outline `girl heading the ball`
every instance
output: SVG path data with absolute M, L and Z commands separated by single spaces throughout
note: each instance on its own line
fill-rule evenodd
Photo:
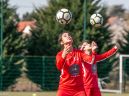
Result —
M 82 70 L 83 72 L 82 61 L 88 62 L 86 61 L 91 61 L 92 57 L 93 56 L 89 56 L 85 54 L 80 50 L 78 49 L 74 49 L 72 45 L 73 41 L 72 37 L 71 36 L 68 32 L 65 32 L 59 35 L 59 40 L 58 40 L 61 45 L 63 48 L 63 50 L 57 53 L 56 58 L 56 63 L 57 69 L 61 72 L 59 84 L 57 95 L 58 96 L 86 96 L 85 93 L 83 83 L 83 74 Z
M 97 67 L 96 63 L 101 61 L 105 59 L 110 57 L 111 56 L 116 53 L 117 49 L 117 48 L 115 45 L 113 48 L 106 52 L 102 54 L 97 54 L 95 51 L 98 47 L 96 43 L 94 41 L 91 43 L 88 41 L 83 41 L 85 42 L 81 42 L 83 43 L 79 46 L 80 50 L 84 51 L 84 53 L 92 57 L 91 63 L 89 60 L 89 63 L 85 62 L 83 64 L 83 70 L 84 68 L 83 73 L 83 78 L 84 86 L 86 94 L 86 96 L 101 96 L 101 95 L 98 85 L 98 80 Z M 91 55 L 94 54 L 94 56 Z

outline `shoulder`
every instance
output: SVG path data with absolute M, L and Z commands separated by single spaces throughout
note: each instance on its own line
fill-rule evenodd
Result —
M 74 49 L 75 52 L 82 52 L 82 50 L 78 49 Z
M 63 51 L 59 51 L 56 56 L 57 56 L 61 55 Z
M 82 54 L 84 52 L 82 50 L 78 49 L 74 49 L 74 52 L 78 54 Z

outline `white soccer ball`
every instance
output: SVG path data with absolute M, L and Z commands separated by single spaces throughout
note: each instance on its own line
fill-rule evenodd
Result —
M 103 22 L 103 18 L 102 15 L 101 15 L 97 13 L 98 14 L 95 14 L 91 15 L 90 20 L 91 25 L 96 26 L 94 27 L 98 27 L 102 26 Z
M 56 14 L 56 19 L 59 23 L 64 25 L 70 23 L 70 22 L 72 18 L 72 14 L 68 9 L 64 8 L 63 8 L 59 10 L 58 11 Z

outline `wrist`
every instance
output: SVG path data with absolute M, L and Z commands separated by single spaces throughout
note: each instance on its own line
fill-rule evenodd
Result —
M 92 49 L 92 52 L 95 52 L 96 50 L 96 48 Z
M 67 54 L 64 52 L 62 53 L 62 57 L 64 60 Z
M 92 54 L 96 54 L 96 51 L 94 50 L 92 50 Z

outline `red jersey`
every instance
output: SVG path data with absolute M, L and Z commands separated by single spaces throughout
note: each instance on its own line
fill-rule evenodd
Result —
M 84 81 L 84 84 L 85 88 L 91 88 L 95 87 L 93 88 L 97 87 L 98 89 L 98 79 L 97 68 L 97 64 L 96 63 L 101 61 L 113 55 L 113 53 L 114 55 L 117 50 L 117 47 L 113 47 L 112 49 L 102 54 L 98 55 L 99 54 L 94 55 L 94 59 L 93 57 L 92 60 L 90 63 L 86 63 L 86 61 L 83 65 L 83 67 L 84 71 L 83 69 L 84 74 L 83 76 L 84 78 L 83 77 Z
M 82 61 L 88 62 L 86 61 L 91 61 L 92 57 L 93 56 L 89 56 L 82 52 L 82 51 L 75 49 L 73 49 L 73 51 L 67 54 L 67 55 L 64 60 L 62 57 L 62 52 L 64 51 L 61 51 L 57 54 L 56 59 L 56 65 L 57 67 L 61 72 L 59 85 L 59 89 L 72 89 L 83 88 L 84 90 L 83 82 L 82 65 Z

